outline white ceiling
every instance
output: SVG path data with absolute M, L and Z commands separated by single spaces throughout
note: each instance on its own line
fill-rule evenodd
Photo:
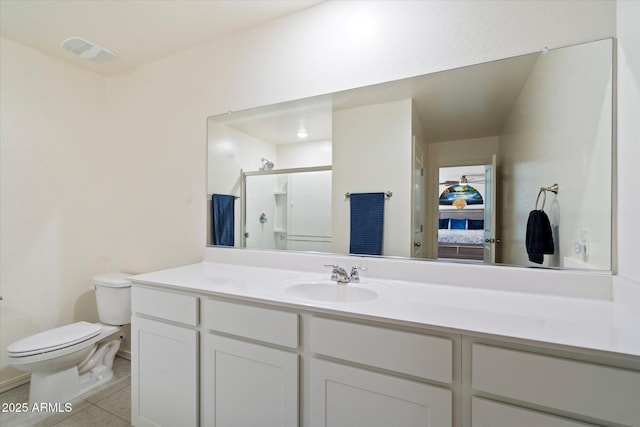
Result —
M 4 37 L 102 74 L 109 75 L 124 71 L 232 33 L 323 3 L 319 0 L 0 0 L 0 33 Z M 358 106 L 411 98 L 419 115 L 429 142 L 434 142 L 497 135 L 537 56 L 533 55 L 505 61 L 501 61 L 409 79 L 279 105 L 267 110 L 257 109 L 261 117 L 256 118 L 253 111 L 249 114 L 234 114 L 228 117 L 238 129 L 271 143 L 289 143 L 298 140 L 294 132 L 304 126 L 309 133 L 308 141 L 331 139 L 331 111 Z M 76 35 L 117 53 L 117 58 L 106 64 L 96 64 L 64 50 L 60 45 L 63 40 Z
M 104 75 L 109 75 L 124 71 L 246 28 L 279 18 L 319 4 L 321 0 L 0 0 L 0 33 L 3 37 L 31 47 L 40 51 L 69 61 Z M 62 49 L 60 45 L 63 39 L 77 36 L 97 44 L 117 54 L 117 58 L 109 63 L 100 65 L 89 61 Z

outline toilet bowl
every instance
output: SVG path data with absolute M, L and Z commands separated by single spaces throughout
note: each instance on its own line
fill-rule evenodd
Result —
M 113 361 L 120 346 L 119 326 L 130 323 L 130 283 L 122 273 L 113 273 L 94 277 L 93 283 L 95 287 L 99 318 L 101 323 L 78 322 L 48 330 L 17 341 L 7 347 L 8 362 L 17 369 L 31 373 L 30 396 L 30 405 L 45 403 L 64 403 L 110 380 L 113 376 Z

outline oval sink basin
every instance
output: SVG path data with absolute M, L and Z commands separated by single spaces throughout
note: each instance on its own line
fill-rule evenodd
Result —
M 327 302 L 361 302 L 371 300 L 377 298 L 377 293 L 371 290 L 359 287 L 357 284 L 338 284 L 333 282 L 329 283 L 308 283 L 293 285 L 286 289 L 286 292 L 297 297 L 311 300 Z

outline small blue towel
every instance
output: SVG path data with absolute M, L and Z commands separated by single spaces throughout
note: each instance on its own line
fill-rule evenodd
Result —
M 213 225 L 212 229 L 213 235 L 213 245 L 234 246 L 234 205 L 235 197 L 232 195 L 212 194 L 212 215 Z
M 379 193 L 358 193 L 350 195 L 350 227 L 351 231 L 350 248 L 350 254 L 378 255 L 382 255 L 383 241 L 384 209 L 385 194 L 381 192 Z

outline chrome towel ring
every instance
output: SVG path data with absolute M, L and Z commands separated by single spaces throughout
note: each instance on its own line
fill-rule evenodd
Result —
M 551 186 L 547 187 L 541 187 L 536 200 L 535 209 L 538 210 L 544 210 L 544 207 L 546 203 L 546 192 L 549 191 L 555 193 L 553 194 L 557 194 L 559 190 L 559 187 L 557 183 Z M 539 200 L 541 195 L 544 195 L 542 206 L 540 209 L 538 209 Z

